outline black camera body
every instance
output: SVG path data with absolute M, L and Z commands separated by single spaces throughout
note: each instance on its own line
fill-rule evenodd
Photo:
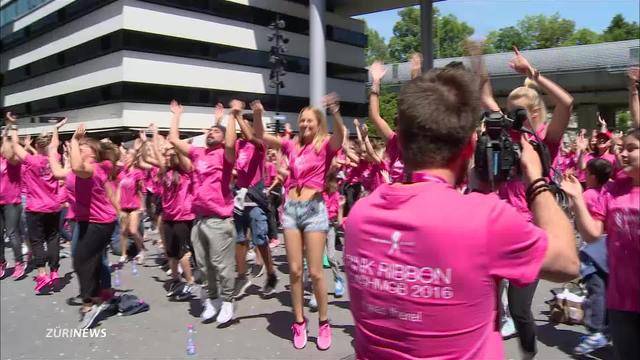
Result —
M 478 140 L 475 152 L 475 163 L 476 173 L 481 180 L 492 184 L 501 183 L 521 174 L 520 165 L 521 146 L 519 142 L 513 142 L 511 135 L 512 131 L 533 135 L 534 139 L 530 142 L 539 155 L 542 163 L 544 177 L 549 176 L 551 163 L 549 150 L 534 132 L 522 127 L 527 118 L 526 109 L 520 108 L 506 115 L 500 112 L 486 112 L 483 117 L 485 129 Z

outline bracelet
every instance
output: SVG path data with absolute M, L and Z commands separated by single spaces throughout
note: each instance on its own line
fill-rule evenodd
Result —
M 549 186 L 547 185 L 546 187 L 542 187 L 532 194 L 527 198 L 527 204 L 530 209 L 531 205 L 533 202 L 537 197 L 539 195 L 542 193 L 549 191 L 551 191 Z
M 530 194 L 535 186 L 540 183 L 544 183 L 546 186 L 547 182 L 547 179 L 543 177 L 540 177 L 531 182 L 531 184 L 527 187 L 526 192 L 526 194 Z
M 550 187 L 549 185 L 545 183 L 546 184 L 541 184 L 533 188 L 525 194 L 525 198 L 528 199 L 534 194 L 541 189 L 547 188 L 548 190 Z
M 379 91 L 375 90 L 370 90 L 370 95 L 373 95 L 380 96 Z

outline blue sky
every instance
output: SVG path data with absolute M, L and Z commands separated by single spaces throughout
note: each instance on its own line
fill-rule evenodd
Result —
M 635 0 L 500 0 L 449 0 L 435 4 L 443 14 L 449 13 L 466 22 L 475 29 L 474 38 L 482 38 L 491 31 L 507 26 L 514 25 L 524 16 L 543 13 L 549 15 L 559 12 L 561 16 L 575 21 L 577 29 L 585 27 L 595 31 L 600 32 L 607 27 L 612 17 L 617 13 L 622 13 L 628 21 L 639 21 L 640 13 L 640 1 Z M 388 41 L 393 34 L 392 30 L 395 23 L 399 18 L 397 9 L 383 12 L 362 16 L 372 28 L 376 30 Z

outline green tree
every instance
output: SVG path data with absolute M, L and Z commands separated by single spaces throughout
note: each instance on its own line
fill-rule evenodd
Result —
M 562 44 L 562 46 L 582 45 L 591 44 L 602 42 L 601 37 L 595 32 L 589 29 L 583 28 L 573 33 L 569 39 Z
M 561 18 L 559 12 L 551 16 L 546 16 L 542 14 L 526 16 L 518 22 L 517 27 L 526 39 L 531 39 L 530 49 L 539 49 L 557 47 L 568 40 L 573 34 L 575 30 L 575 22 L 568 19 Z
M 403 62 L 408 61 L 408 57 L 415 52 L 420 51 L 420 36 L 421 32 L 420 25 L 420 12 L 419 8 L 413 7 L 408 7 L 399 11 L 398 14 L 401 18 L 394 24 L 393 31 L 393 35 L 389 42 L 389 55 L 391 60 L 395 62 Z
M 631 128 L 632 121 L 631 120 L 631 116 L 629 111 L 621 111 L 616 114 L 615 125 L 615 129 L 619 131 L 621 131 L 625 133 Z
M 531 39 L 525 37 L 523 33 L 517 28 L 513 26 L 509 26 L 489 33 L 485 41 L 485 53 L 492 53 L 513 51 L 511 50 L 514 45 L 521 49 L 528 49 L 531 45 Z
M 620 41 L 625 40 L 636 39 L 640 38 L 640 25 L 635 22 L 627 22 L 622 14 L 616 14 L 612 19 L 609 26 L 605 29 L 602 35 L 603 40 L 608 42 L 613 41 Z
M 365 25 L 365 32 L 367 36 L 367 46 L 365 49 L 366 62 L 368 66 L 376 60 L 386 61 L 389 59 L 388 48 L 383 37 L 375 30 Z
M 450 14 L 442 16 L 437 8 L 434 8 L 434 19 L 433 23 L 434 27 L 434 57 L 438 58 L 460 56 L 464 53 L 462 42 L 474 33 L 474 29 L 466 23 L 461 21 L 455 16 Z M 389 42 L 389 53 L 391 61 L 400 62 L 406 62 L 412 53 L 421 51 L 421 45 L 420 10 L 416 7 L 409 7 L 399 11 L 400 18 L 394 26 L 393 31 L 394 34 Z

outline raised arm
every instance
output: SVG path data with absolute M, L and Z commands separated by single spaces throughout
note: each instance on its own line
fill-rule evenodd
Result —
M 64 179 L 72 170 L 68 167 L 64 168 L 58 159 L 58 149 L 60 145 L 58 130 L 67 122 L 67 118 L 64 118 L 53 127 L 51 141 L 49 145 L 48 156 L 50 167 L 52 171 L 53 176 L 57 179 Z
M 94 168 L 93 164 L 83 159 L 81 154 L 80 147 L 80 140 L 85 137 L 86 131 L 84 124 L 79 124 L 71 140 L 70 158 L 71 166 L 72 171 L 80 178 L 90 178 L 93 174 Z
M 554 102 L 555 106 L 551 121 L 547 129 L 546 140 L 552 142 L 558 142 L 562 141 L 562 137 L 569 123 L 570 117 L 572 111 L 574 99 L 570 94 L 557 84 L 551 80 L 540 74 L 538 70 L 531 66 L 527 59 L 522 55 L 516 47 L 514 47 L 515 55 L 509 65 L 516 71 L 535 81 L 540 88 L 549 95 Z
M 249 104 L 253 112 L 254 120 L 254 135 L 257 139 L 261 139 L 268 147 L 275 149 L 280 149 L 281 145 L 281 140 L 276 136 L 268 134 L 264 131 L 264 127 L 262 122 L 262 118 L 264 111 L 263 106 L 259 100 L 255 100 Z
M 230 102 L 231 113 L 227 123 L 225 136 L 224 140 L 225 150 L 225 159 L 230 163 L 234 164 L 236 159 L 236 155 L 235 144 L 237 136 L 236 133 L 236 121 L 243 121 L 241 113 L 244 108 L 245 104 L 239 100 L 235 99 Z
M 2 130 L 2 143 L 0 147 L 0 156 L 1 156 L 9 161 L 11 161 L 14 155 L 13 154 L 13 147 L 10 140 L 8 135 L 10 127 L 8 123 Z
M 345 138 L 345 129 L 343 121 L 339 110 L 339 99 L 336 93 L 331 93 L 326 95 L 324 99 L 325 106 L 327 107 L 333 116 L 333 133 L 330 138 L 330 142 L 329 144 L 332 151 L 336 151 L 341 148 Z
M 169 142 L 174 145 L 176 151 L 184 155 L 188 155 L 191 146 L 186 141 L 180 140 L 179 126 L 180 118 L 183 112 L 183 106 L 179 104 L 176 100 L 172 100 L 170 104 L 170 110 L 172 113 L 172 117 L 170 123 Z
M 633 67 L 628 71 L 629 81 L 629 107 L 632 119 L 633 127 L 636 128 L 640 128 L 640 100 L 639 96 L 640 76 L 640 67 Z
M 369 117 L 380 134 L 387 142 L 393 135 L 393 131 L 386 121 L 381 117 L 379 99 L 381 87 L 381 80 L 385 74 L 386 70 L 382 62 L 376 61 L 370 66 L 369 71 L 372 81 L 371 89 L 369 99 Z
M 254 137 L 254 132 L 250 125 L 249 125 L 247 120 L 245 120 L 241 114 L 237 117 L 236 118 L 236 122 L 237 122 L 244 137 L 247 141 L 254 143 L 261 143 L 262 141 L 263 140 L 259 139 L 255 136 Z
M 478 77 L 482 108 L 486 111 L 498 112 L 502 111 L 494 98 L 489 76 L 483 60 L 482 46 L 479 42 L 469 41 L 464 45 L 470 57 L 471 66 L 473 71 L 476 75 Z
M 215 108 L 214 111 L 215 122 L 214 123 L 215 126 L 219 126 L 222 122 L 224 115 L 224 107 L 222 103 L 217 103 Z
M 362 135 L 360 127 L 361 125 L 358 119 L 357 118 L 353 120 L 353 122 L 354 126 L 358 143 L 358 147 L 360 148 L 361 153 L 365 153 L 366 151 L 366 145 L 364 144 L 363 135 Z
M 575 215 L 575 221 L 578 231 L 583 239 L 588 243 L 596 241 L 602 234 L 604 230 L 603 222 L 593 219 L 589 211 L 583 196 L 583 190 L 581 185 L 576 177 L 572 175 L 566 175 L 561 184 L 562 188 L 571 200 L 571 205 Z
M 412 79 L 416 78 L 422 74 L 422 68 L 423 58 L 421 54 L 417 52 L 413 53 L 410 59 L 411 69 L 411 79 Z
M 12 112 L 7 112 L 5 117 L 7 125 L 10 127 L 10 131 L 12 151 L 14 156 L 19 162 L 23 162 L 29 154 L 24 147 L 20 145 L 18 135 L 18 130 L 17 126 L 16 119 L 11 113 Z
M 379 156 L 373 148 L 368 135 L 368 128 L 366 124 L 362 124 L 360 132 L 361 132 L 364 140 L 365 149 L 367 154 L 368 154 L 375 164 L 380 164 L 382 161 L 381 157 Z

